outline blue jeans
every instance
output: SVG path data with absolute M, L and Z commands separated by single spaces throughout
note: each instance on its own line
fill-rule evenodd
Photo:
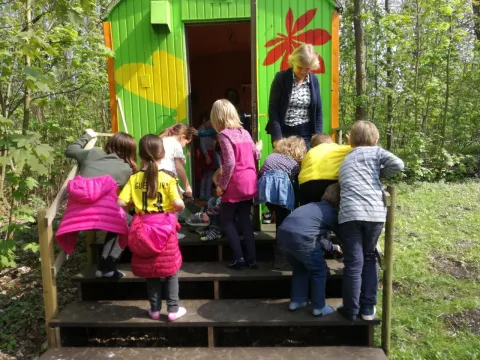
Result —
M 382 231 L 383 223 L 362 221 L 350 221 L 339 225 L 340 237 L 344 254 L 343 295 L 343 304 L 346 313 L 350 315 L 357 315 L 362 309 L 376 305 L 376 295 L 378 284 L 378 277 L 375 251 L 377 242 Z
M 287 261 L 291 264 L 293 270 L 291 288 L 291 302 L 302 303 L 308 299 L 309 281 L 311 288 L 311 298 L 314 309 L 320 309 L 324 308 L 326 304 L 325 299 L 326 273 L 327 268 L 326 263 L 323 257 L 321 247 L 318 246 L 311 252 L 292 253 L 286 252 Z

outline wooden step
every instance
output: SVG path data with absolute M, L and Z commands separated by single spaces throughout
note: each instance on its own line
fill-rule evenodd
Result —
M 182 360 L 186 359 L 197 360 L 207 359 L 210 360 L 243 360 L 247 359 L 280 360 L 309 360 L 313 359 L 320 360 L 386 360 L 387 358 L 381 349 L 364 347 L 353 347 L 343 346 L 341 347 L 313 347 L 303 348 L 295 347 L 249 348 L 166 348 L 162 349 L 154 348 L 61 348 L 51 349 L 41 356 L 41 360 L 58 360 L 62 359 L 77 360 L 108 360 L 112 359 L 119 360 L 129 360 L 133 359 L 150 360 Z
M 291 276 L 291 270 L 273 270 L 271 262 L 258 262 L 259 268 L 255 270 L 241 270 L 241 271 L 229 269 L 224 262 L 184 262 L 178 273 L 180 281 L 231 281 L 254 280 L 273 280 Z M 96 266 L 94 265 L 86 269 L 81 273 L 74 276 L 73 280 L 79 282 L 112 282 L 112 280 L 105 278 L 99 278 L 95 277 Z M 118 270 L 126 275 L 122 278 L 114 282 L 143 282 L 146 280 L 136 277 L 131 271 L 130 264 L 118 264 Z M 326 260 L 329 271 L 328 275 L 331 277 L 341 277 L 343 272 L 343 263 L 333 260 Z
M 178 273 L 180 282 L 180 299 L 243 299 L 247 298 L 266 299 L 282 299 L 290 296 L 291 270 L 276 270 L 272 268 L 272 262 L 259 262 L 259 269 L 255 270 L 245 269 L 240 271 L 229 269 L 224 262 L 184 262 L 181 269 Z M 80 291 L 80 299 L 89 301 L 100 300 L 143 300 L 148 298 L 144 279 L 135 277 L 130 270 L 130 264 L 119 264 L 118 269 L 126 275 L 122 279 L 116 280 L 95 277 L 95 266 L 91 267 L 74 277 Z M 329 267 L 326 288 L 326 297 L 340 297 L 343 268 L 343 264 L 333 260 L 326 260 Z
M 148 301 L 106 301 L 90 302 L 86 301 L 70 303 L 50 323 L 50 327 L 160 327 L 164 326 L 173 327 L 196 327 L 261 326 L 354 326 L 375 325 L 379 324 L 379 318 L 369 322 L 359 319 L 352 322 L 346 320 L 336 312 L 329 316 L 317 318 L 311 315 L 311 307 L 303 309 L 293 313 L 288 311 L 289 300 L 248 300 L 185 300 L 180 303 L 188 310 L 187 315 L 172 323 L 166 322 L 166 315 L 164 310 L 160 321 L 149 318 L 146 312 Z M 327 303 L 336 309 L 341 303 L 341 299 L 327 299 Z

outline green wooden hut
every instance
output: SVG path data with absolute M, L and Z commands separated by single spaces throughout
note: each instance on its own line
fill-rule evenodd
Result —
M 201 113 L 209 112 L 214 100 L 224 97 L 227 89 L 235 89 L 239 95 L 239 106 L 251 117 L 252 136 L 264 142 L 264 156 L 271 151 L 270 138 L 265 132 L 265 126 L 268 120 L 268 102 L 270 85 L 276 72 L 287 67 L 286 60 L 295 47 L 303 43 L 313 44 L 320 55 L 322 67 L 318 71 L 323 102 L 324 132 L 329 132 L 338 127 L 339 43 L 339 6 L 332 0 L 116 0 L 111 3 L 105 16 L 104 28 L 105 44 L 115 52 L 115 57 L 107 60 L 110 89 L 110 99 L 112 131 L 126 130 L 137 138 L 147 133 L 157 133 L 177 122 L 189 123 L 193 126 L 199 126 Z

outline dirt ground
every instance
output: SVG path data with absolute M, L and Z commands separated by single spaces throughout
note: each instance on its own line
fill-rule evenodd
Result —
M 0 360 L 22 359 L 36 359 L 46 348 L 45 324 L 41 275 L 39 255 L 28 252 L 18 251 L 19 256 L 16 260 L 18 268 L 6 269 L 0 272 L 0 326 L 2 330 L 0 334 Z M 85 261 L 84 251 L 82 247 L 83 241 L 80 241 L 74 254 L 62 267 L 57 282 L 59 307 L 61 308 L 77 298 L 77 290 L 70 279 L 84 267 Z

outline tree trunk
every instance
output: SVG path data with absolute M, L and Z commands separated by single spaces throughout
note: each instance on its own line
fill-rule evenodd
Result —
M 386 114 L 387 122 L 387 139 L 386 150 L 391 151 L 393 144 L 393 93 L 394 89 L 392 75 L 392 49 L 388 37 L 387 37 L 386 60 L 386 75 L 387 97 L 387 110 Z M 387 15 L 390 14 L 389 0 L 385 0 L 385 11 Z
M 446 76 L 446 80 L 445 99 L 442 119 L 441 138 L 441 145 L 440 150 L 444 147 L 445 143 L 446 129 L 448 114 L 449 101 L 450 93 L 450 68 L 451 50 L 453 38 L 453 28 L 452 17 L 450 17 L 449 39 L 449 43 L 447 53 Z
M 416 40 L 415 61 L 415 65 L 414 70 L 415 74 L 414 79 L 414 129 L 417 133 L 418 125 L 418 115 L 419 111 L 418 106 L 418 85 L 419 69 L 420 47 L 420 18 L 419 20 L 420 13 L 419 0 L 416 0 L 416 13 L 415 36 Z
M 356 120 L 365 120 L 366 116 L 364 96 L 366 92 L 366 82 L 365 59 L 364 36 L 361 18 L 361 7 L 362 5 L 361 0 L 354 0 L 354 18 L 353 18 L 355 37 L 355 47 L 356 51 L 355 55 L 356 61 L 356 93 L 357 97 L 356 106 Z
M 22 129 L 22 133 L 25 134 L 28 130 L 29 126 L 30 114 L 31 94 L 31 90 L 28 85 L 26 80 L 25 83 L 25 88 L 24 109 Z M 32 16 L 32 0 L 26 0 L 26 23 L 25 28 L 28 33 L 31 26 Z M 31 60 L 29 55 L 25 55 L 25 64 L 26 68 L 31 66 Z
M 480 41 L 480 0 L 472 0 L 472 5 L 474 17 L 475 32 L 477 40 Z

